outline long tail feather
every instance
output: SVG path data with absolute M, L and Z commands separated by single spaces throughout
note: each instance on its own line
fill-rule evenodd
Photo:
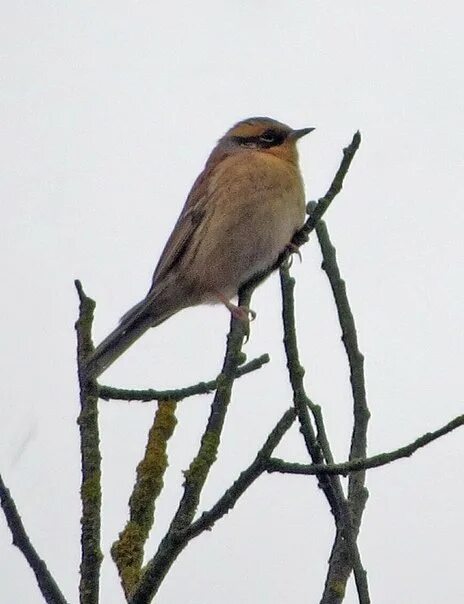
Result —
M 107 336 L 98 346 L 88 360 L 86 369 L 89 377 L 96 379 L 111 365 L 139 338 L 150 328 L 158 325 L 163 322 L 180 309 L 164 309 L 164 313 L 160 306 L 155 306 L 155 311 L 152 300 L 145 299 L 137 304 L 122 317 L 120 325 Z
M 153 317 L 146 313 L 138 311 L 137 307 L 134 307 L 134 311 L 124 317 L 124 321 L 103 340 L 95 350 L 88 360 L 86 369 L 89 377 L 96 379 L 140 337 L 154 324 Z

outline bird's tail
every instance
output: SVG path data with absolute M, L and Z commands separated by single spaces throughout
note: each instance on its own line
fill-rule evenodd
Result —
M 91 379 L 96 379 L 139 338 L 150 328 L 159 324 L 168 318 L 172 313 L 166 314 L 163 316 L 155 316 L 153 312 L 153 306 L 144 299 L 136 305 L 122 317 L 120 325 L 107 336 L 98 346 L 88 360 L 86 368 L 87 374 Z

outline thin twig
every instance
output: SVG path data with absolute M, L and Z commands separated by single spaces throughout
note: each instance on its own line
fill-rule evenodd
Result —
M 295 409 L 292 407 L 284 413 L 282 417 L 271 432 L 251 465 L 241 473 L 237 479 L 232 485 L 218 500 L 211 509 L 203 513 L 198 520 L 194 522 L 186 529 L 182 535 L 190 539 L 198 535 L 205 530 L 210 530 L 216 521 L 220 519 L 232 509 L 239 498 L 260 475 L 267 470 L 269 460 L 272 453 L 295 420 Z
M 81 410 L 78 420 L 80 434 L 82 479 L 81 486 L 82 515 L 81 522 L 81 547 L 82 553 L 80 569 L 80 579 L 79 592 L 81 604 L 98 604 L 99 598 L 99 582 L 102 557 L 100 543 L 101 521 L 101 457 L 99 447 L 98 408 L 98 395 L 96 383 L 88 379 L 85 370 L 86 360 L 93 350 L 93 344 L 91 338 L 91 332 L 95 302 L 86 296 L 80 282 L 75 282 L 80 302 L 79 317 L 76 323 L 77 341 L 77 355 L 80 391 Z
M 149 435 L 144 457 L 137 467 L 137 476 L 129 502 L 129 520 L 111 549 L 112 557 L 118 569 L 122 587 L 128 600 L 140 578 L 144 552 L 144 546 L 153 525 L 156 500 L 160 494 L 164 485 L 164 475 L 168 465 L 167 450 L 167 444 L 173 433 L 177 422 L 175 415 L 176 401 L 160 401 Z
M 179 401 L 191 396 L 210 393 L 216 389 L 218 384 L 218 378 L 207 382 L 202 382 L 184 388 L 168 390 L 156 390 L 152 389 L 138 390 L 121 389 L 103 385 L 98 387 L 98 391 L 100 399 L 109 400 L 140 401 L 145 402 L 166 400 Z M 265 364 L 269 362 L 270 358 L 268 354 L 264 354 L 237 368 L 235 377 L 239 378 L 247 374 L 259 369 Z
M 12 536 L 13 543 L 22 553 L 35 575 L 40 590 L 45 601 L 49 604 L 68 604 L 55 581 L 46 564 L 40 557 L 31 542 L 25 529 L 13 499 L 0 474 L 0 503 L 5 515 L 6 520 Z
M 322 474 L 336 474 L 344 476 L 374 468 L 382 467 L 400 459 L 411 457 L 417 451 L 445 435 L 464 425 L 464 414 L 455 418 L 445 425 L 435 431 L 426 433 L 410 443 L 395 450 L 388 452 L 372 456 L 365 459 L 360 459 L 333 464 L 303 464 L 287 462 L 277 458 L 271 458 L 268 463 L 267 472 L 277 472 L 293 474 L 315 475 Z
M 332 459 L 321 411 L 318 407 L 317 419 L 320 433 L 323 437 L 320 443 L 315 437 L 308 411 L 314 405 L 306 394 L 303 380 L 304 370 L 300 364 L 296 332 L 294 306 L 294 279 L 290 277 L 288 265 L 282 264 L 280 271 L 282 298 L 282 314 L 284 330 L 284 345 L 286 353 L 290 382 L 292 386 L 295 409 L 300 423 L 300 427 L 310 458 L 317 464 L 322 464 L 325 459 Z M 359 553 L 351 524 L 351 516 L 348 504 L 339 478 L 317 473 L 319 484 L 329 502 L 336 524 L 336 542 L 340 541 L 348 545 L 348 557 L 352 564 L 356 563 L 355 574 L 356 582 L 363 594 L 367 591 L 366 575 L 361 563 Z M 360 604 L 369 604 L 369 600 L 363 597 Z M 329 604 L 329 600 L 321 600 L 325 604 Z M 322 450 L 321 443 L 325 446 L 325 451 Z
M 350 452 L 349 456 L 350 460 L 366 458 L 367 448 L 367 430 L 370 414 L 367 404 L 364 370 L 364 358 L 359 349 L 354 319 L 347 296 L 345 283 L 341 276 L 337 263 L 335 247 L 331 243 L 325 222 L 321 220 L 316 227 L 316 231 L 323 257 L 322 268 L 326 273 L 330 283 L 336 306 L 342 333 L 342 339 L 348 359 L 350 368 L 350 378 L 353 400 L 353 409 L 354 419 Z M 364 485 L 365 475 L 361 472 L 350 477 L 348 495 L 351 505 L 355 530 L 359 524 L 366 497 Z M 359 506 L 359 495 L 363 503 Z
M 365 458 L 367 449 L 367 429 L 370 415 L 367 404 L 364 371 L 364 358 L 359 349 L 355 324 L 347 296 L 345 283 L 341 276 L 337 261 L 335 248 L 332 244 L 324 221 L 320 220 L 315 227 L 323 258 L 322 267 L 328 277 L 335 303 L 342 334 L 342 339 L 348 359 L 353 402 L 353 426 L 349 460 Z M 366 573 L 359 565 L 359 556 L 351 556 L 347 549 L 352 546 L 337 534 L 330 560 L 322 603 L 342 602 L 340 594 L 344 592 L 353 566 L 360 603 L 369 603 L 369 597 Z M 369 493 L 365 487 L 365 471 L 349 475 L 348 496 L 349 514 L 352 537 L 355 543 L 358 534 L 362 516 Z M 308 210 L 315 212 L 317 208 L 310 204 Z
M 232 318 L 230 330 L 227 339 L 227 346 L 221 375 L 219 377 L 216 391 L 207 425 L 201 440 L 200 448 L 196 456 L 185 473 L 184 491 L 176 513 L 166 534 L 162 540 L 156 553 L 143 570 L 143 574 L 130 599 L 130 604 L 147 604 L 152 600 L 168 571 L 179 554 L 185 547 L 189 540 L 182 534 L 192 523 L 203 487 L 210 470 L 216 459 L 222 431 L 227 410 L 231 397 L 232 388 L 242 356 L 241 349 L 245 333 L 243 322 Z M 253 288 L 248 288 L 241 291 L 239 298 L 239 305 L 248 306 Z
M 293 401 L 300 425 L 300 431 L 303 436 L 308 453 L 314 464 L 323 464 L 324 456 L 312 425 L 308 410 L 313 404 L 306 393 L 303 379 L 305 371 L 300 362 L 298 348 L 296 332 L 294 306 L 294 293 L 295 280 L 290 276 L 288 264 L 283 264 L 280 269 L 280 274 L 282 297 L 282 314 L 284 334 L 284 346 L 286 355 L 289 378 L 293 393 Z M 320 486 L 327 498 L 333 513 L 337 518 L 338 504 L 333 488 L 325 475 L 321 475 L 319 482 Z
M 327 192 L 323 197 L 319 199 L 314 210 L 310 214 L 304 226 L 296 235 L 294 241 L 295 245 L 300 245 L 306 241 L 308 236 L 325 213 L 335 197 L 342 190 L 345 177 L 348 171 L 361 142 L 361 136 L 358 130 L 354 135 L 352 141 L 347 147 L 343 149 L 343 158 L 339 168 Z

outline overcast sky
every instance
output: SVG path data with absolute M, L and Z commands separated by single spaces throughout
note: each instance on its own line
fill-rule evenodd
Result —
M 4 3 L 0 28 L 2 310 L 0 314 L 2 349 L 0 469 L 16 500 L 27 530 L 70 602 L 76 602 L 79 558 L 79 486 L 78 397 L 75 361 L 76 277 L 96 301 L 95 340 L 103 338 L 127 309 L 145 295 L 158 258 L 193 181 L 218 137 L 235 121 L 253 115 L 269 115 L 296 127 L 315 127 L 316 131 L 300 142 L 301 162 L 309 200 L 324 194 L 339 163 L 342 149 L 358 128 L 364 138 L 342 192 L 326 216 L 347 285 L 366 362 L 368 394 L 372 413 L 369 440 L 370 454 L 395 448 L 463 413 L 463 164 L 464 100 L 462 3 L 456 1 L 326 2 L 307 0 L 160 2 L 19 1 Z M 176 562 L 159 593 L 158 604 L 317 602 L 322 590 L 334 525 L 314 478 L 264 476 L 213 531 L 193 541 Z M 464 489 L 462 468 L 464 433 L 457 431 L 405 461 L 368 473 L 369 498 L 359 542 L 375 604 L 431 604 L 463 601 L 462 558 Z M 278 278 L 275 274 L 256 292 L 252 307 L 258 313 L 246 351 L 249 358 L 269 351 L 272 363 L 237 383 L 220 452 L 200 505 L 207 508 L 252 458 L 291 399 L 282 351 Z M 352 403 L 339 330 L 314 239 L 303 249 L 303 263 L 294 262 L 300 340 L 308 393 L 323 407 L 337 461 L 347 458 Z M 185 311 L 145 335 L 100 381 L 126 387 L 177 387 L 214 377 L 219 372 L 229 318 L 223 307 L 203 307 Z M 103 546 L 102 603 L 121 604 L 124 600 L 108 550 L 127 517 L 127 500 L 154 411 L 154 404 L 101 402 L 103 470 Z M 153 553 L 181 492 L 182 473 L 196 450 L 211 398 L 195 397 L 179 404 L 179 424 L 170 446 L 170 468 L 148 552 Z M 35 580 L 0 518 L 0 594 L 2 602 L 42 603 Z M 307 461 L 295 429 L 277 452 L 289 460 Z M 351 585 L 346 603 L 358 601 Z

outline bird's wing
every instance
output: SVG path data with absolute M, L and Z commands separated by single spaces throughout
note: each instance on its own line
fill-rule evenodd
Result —
M 149 295 L 153 290 L 179 262 L 184 255 L 191 244 L 194 233 L 202 223 L 206 213 L 206 208 L 208 204 L 208 186 L 211 174 L 218 162 L 219 158 L 215 158 L 215 162 L 208 162 L 203 171 L 197 178 L 188 196 L 182 211 L 166 244 L 154 273 L 152 284 Z

